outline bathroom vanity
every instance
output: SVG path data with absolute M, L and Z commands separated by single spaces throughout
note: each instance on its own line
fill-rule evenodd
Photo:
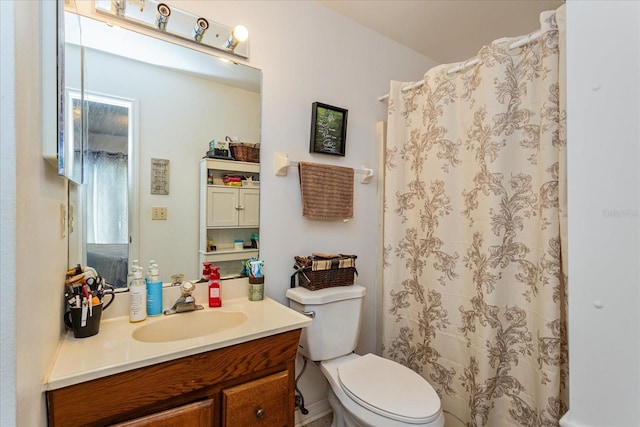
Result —
M 108 425 L 131 426 L 186 426 L 294 426 L 294 390 L 295 360 L 301 329 L 312 323 L 310 319 L 270 299 L 256 302 L 242 298 L 228 301 L 222 308 L 150 318 L 140 324 L 131 324 L 125 316 L 103 321 L 99 335 L 76 340 L 71 333 L 64 337 L 46 385 L 49 426 L 91 426 Z M 169 321 L 182 321 L 192 314 L 197 321 L 209 312 L 224 311 L 246 314 L 246 321 L 216 332 L 202 330 L 199 335 L 180 340 L 167 336 L 171 341 L 164 341 L 161 333 L 155 341 L 134 339 L 135 330 L 161 322 L 170 331 Z

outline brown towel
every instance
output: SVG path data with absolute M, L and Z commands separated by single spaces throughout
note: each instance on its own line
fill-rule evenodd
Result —
M 353 218 L 353 202 L 354 172 L 353 168 L 303 162 L 299 162 L 299 171 L 303 212 L 304 217 L 317 220 L 345 220 Z

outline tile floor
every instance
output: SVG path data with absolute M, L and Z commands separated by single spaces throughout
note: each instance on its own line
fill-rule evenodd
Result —
M 333 414 L 331 413 L 327 415 L 310 423 L 303 426 L 304 427 L 330 427 L 333 419 Z

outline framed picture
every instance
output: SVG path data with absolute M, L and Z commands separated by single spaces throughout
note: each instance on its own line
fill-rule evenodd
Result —
M 311 138 L 310 139 L 310 152 L 345 156 L 346 140 L 347 118 L 348 110 L 324 104 L 315 101 L 312 105 Z
M 161 159 L 151 158 L 151 189 L 150 193 L 160 195 L 169 195 L 169 159 Z

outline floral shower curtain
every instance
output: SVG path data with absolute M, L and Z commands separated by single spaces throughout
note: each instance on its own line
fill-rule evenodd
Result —
M 468 426 L 554 426 L 567 409 L 568 395 L 566 300 L 566 141 L 565 137 L 563 8 L 541 14 L 541 38 L 520 48 L 508 49 L 517 38 L 498 40 L 480 49 L 478 64 L 454 75 L 446 74 L 452 65 L 437 66 L 426 73 L 422 87 L 404 92 L 400 90 L 408 83 L 391 82 L 385 162 L 384 264 L 383 277 L 383 355 L 408 366 L 426 378 L 438 392 L 445 411 Z

